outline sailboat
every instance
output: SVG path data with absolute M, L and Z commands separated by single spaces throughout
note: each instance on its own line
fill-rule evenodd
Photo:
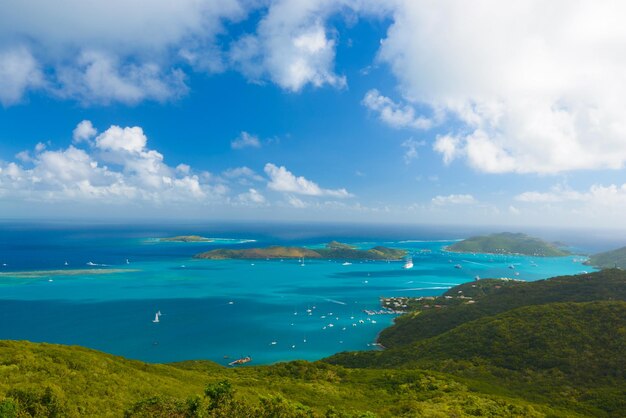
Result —
M 409 257 L 405 260 L 405 264 L 403 266 L 404 269 L 409 269 L 413 268 L 414 265 L 413 264 L 412 259 L 413 258 Z
M 156 313 L 155 316 L 154 320 L 151 322 L 155 323 L 159 323 L 161 321 L 159 320 L 161 313 L 160 315 L 160 311 Z

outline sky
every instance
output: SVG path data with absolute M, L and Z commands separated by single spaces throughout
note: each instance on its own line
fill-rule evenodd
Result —
M 92 0 L 5 0 L 0 3 L 0 219 L 158 219 L 311 221 L 481 225 L 626 227 L 626 65 L 626 3 L 605 0 L 555 1 L 449 0 L 209 0 Z

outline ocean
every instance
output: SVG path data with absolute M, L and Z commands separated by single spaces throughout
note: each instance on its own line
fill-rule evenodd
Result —
M 296 225 L 260 224 L 166 225 L 71 225 L 59 223 L 34 224 L 5 222 L 0 225 L 0 339 L 24 340 L 84 346 L 133 359 L 157 363 L 204 359 L 223 364 L 244 356 L 252 356 L 252 364 L 266 364 L 297 359 L 316 360 L 342 351 L 379 349 L 374 343 L 378 332 L 392 324 L 394 315 L 368 315 L 364 310 L 379 310 L 381 296 L 437 296 L 451 287 L 481 277 L 507 277 L 529 281 L 593 270 L 583 264 L 584 256 L 554 258 L 448 253 L 444 247 L 479 230 L 453 228 L 306 224 Z M 216 248 L 242 248 L 271 245 L 317 246 L 334 239 L 364 248 L 380 245 L 408 250 L 413 255 L 414 269 L 404 270 L 401 262 L 363 262 L 352 260 L 304 260 L 304 266 L 297 260 L 202 260 L 191 258 L 195 254 Z M 191 234 L 214 238 L 213 242 L 191 243 L 160 242 L 157 238 Z M 582 238 L 573 246 L 585 249 Z M 595 240 L 588 247 L 603 247 Z M 161 313 L 158 322 L 153 322 L 157 312 Z

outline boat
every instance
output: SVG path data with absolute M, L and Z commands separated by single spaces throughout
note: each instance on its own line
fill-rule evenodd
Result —
M 239 358 L 227 364 L 230 366 L 232 366 L 244 364 L 249 362 L 253 359 L 249 356 L 245 356 L 247 357 Z
M 159 317 L 160 317 L 160 313 L 158 311 L 155 315 L 155 317 L 153 321 L 151 322 L 155 323 L 159 323 L 160 322 Z
M 68 266 L 69 265 L 67 261 L 65 261 L 64 264 L 64 266 Z
M 457 264 L 453 267 L 457 269 L 462 269 L 462 266 L 459 264 Z
M 512 264 L 507 267 L 510 269 L 515 269 L 515 266 Z
M 91 266 L 96 266 L 98 265 L 94 263 L 90 261 L 86 263 L 86 265 Z
M 341 264 L 344 266 L 348 266 L 353 264 L 349 262 L 345 262 Z
M 411 257 L 408 257 L 405 261 L 404 265 L 403 266 L 404 269 L 409 269 L 413 268 L 414 265 Z
M 126 263 L 127 265 L 130 264 L 129 259 L 126 259 Z

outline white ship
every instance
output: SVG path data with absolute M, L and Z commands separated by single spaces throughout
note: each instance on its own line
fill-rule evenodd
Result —
M 412 258 L 410 257 L 408 257 L 405 261 L 404 265 L 403 266 L 404 269 L 409 269 L 413 268 L 414 264 L 413 266 Z

